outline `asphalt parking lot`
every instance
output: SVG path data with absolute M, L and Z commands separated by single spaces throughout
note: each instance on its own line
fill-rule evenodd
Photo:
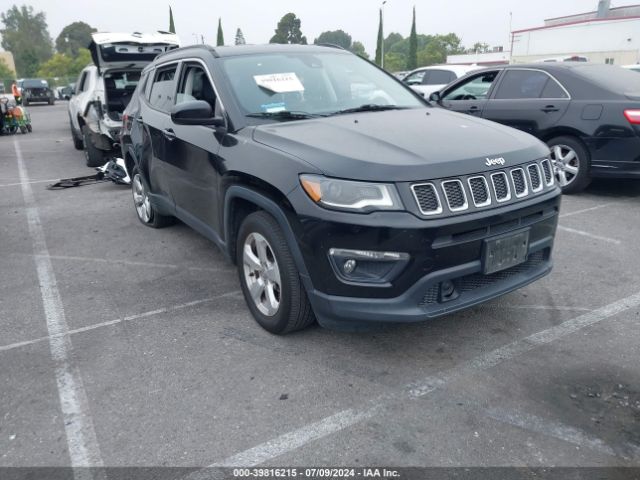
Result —
M 136 219 L 129 188 L 105 183 L 58 191 L 44 189 L 54 179 L 91 174 L 70 138 L 65 101 L 52 106 L 32 106 L 33 134 L 0 137 L 0 466 L 52 466 L 87 465 L 124 466 L 296 465 L 357 466 L 640 466 L 640 181 L 596 181 L 585 193 L 563 198 L 553 273 L 541 281 L 489 304 L 430 322 L 363 333 L 339 333 L 316 327 L 280 338 L 266 333 L 253 321 L 242 297 L 234 267 L 226 263 L 214 245 L 182 224 L 159 230 L 146 228 Z

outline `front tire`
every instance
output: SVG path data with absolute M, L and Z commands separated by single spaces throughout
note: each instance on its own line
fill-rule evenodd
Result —
M 153 228 L 161 228 L 169 225 L 174 222 L 174 217 L 159 214 L 156 209 L 150 201 L 148 185 L 138 169 L 134 168 L 132 172 L 132 192 L 134 205 L 138 219 L 146 226 Z
M 561 188 L 563 193 L 569 194 L 581 192 L 590 184 L 591 180 L 589 173 L 591 164 L 589 152 L 582 142 L 575 137 L 567 136 L 560 136 L 552 139 L 547 142 L 551 152 L 550 158 L 558 184 Z
M 78 135 L 75 129 L 71 120 L 69 118 L 69 122 L 71 134 L 75 150 L 83 150 L 84 148 L 84 143 L 82 137 Z
M 237 267 L 241 286 L 247 304 L 257 323 L 266 330 L 275 334 L 283 334 L 303 329 L 315 322 L 315 317 L 305 290 L 301 283 L 299 274 L 282 229 L 273 217 L 264 211 L 259 211 L 248 215 L 240 226 L 237 239 Z
M 105 153 L 101 150 L 95 147 L 95 146 L 91 140 L 90 133 L 90 129 L 86 125 L 82 127 L 83 141 L 86 164 L 89 167 L 98 167 L 104 165 L 105 161 Z

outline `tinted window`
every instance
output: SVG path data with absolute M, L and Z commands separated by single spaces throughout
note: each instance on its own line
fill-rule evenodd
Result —
M 406 77 L 405 76 L 404 82 L 410 85 L 415 85 L 422 84 L 425 76 L 426 71 L 422 70 L 422 71 L 415 72 Z
M 214 110 L 215 106 L 216 95 L 205 70 L 200 65 L 188 65 L 184 68 L 176 99 L 176 103 L 182 103 L 190 101 L 199 100 L 207 101 Z
M 498 74 L 497 70 L 492 72 L 487 72 L 470 78 L 445 94 L 444 100 L 465 100 L 486 99 L 489 91 Z
M 48 83 L 46 80 L 40 79 L 27 79 L 23 81 L 22 89 L 23 88 L 48 88 Z
M 430 70 L 427 77 L 426 82 L 422 83 L 429 85 L 440 85 L 447 84 L 456 79 L 455 73 L 445 70 Z
M 175 81 L 174 81 L 177 65 L 172 66 L 157 70 L 151 89 L 149 101 L 152 106 L 162 111 L 169 112 L 174 103 Z
M 631 71 L 610 65 L 593 65 L 588 65 L 574 66 L 573 71 L 595 84 L 617 94 L 634 93 L 640 92 L 640 79 L 636 72 Z
M 541 95 L 550 77 L 545 73 L 537 71 L 519 70 L 508 70 L 505 75 L 501 83 L 495 96 L 496 99 L 523 99 L 540 98 Z
M 541 98 L 552 99 L 564 98 L 568 98 L 567 94 L 563 88 L 561 87 L 559 83 L 550 77 L 541 95 Z
M 81 77 L 77 84 L 77 93 L 82 92 L 86 89 L 85 88 L 87 82 L 88 74 L 87 72 L 83 72 Z

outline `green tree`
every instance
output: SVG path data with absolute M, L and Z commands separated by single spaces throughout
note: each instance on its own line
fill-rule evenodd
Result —
M 387 71 L 391 72 L 395 72 L 402 71 L 406 69 L 407 61 L 407 57 L 400 53 L 390 52 L 385 54 L 385 60 L 384 67 Z
M 380 66 L 382 63 L 382 58 L 384 47 L 383 24 L 382 8 L 379 11 L 379 25 L 378 29 L 377 42 L 375 56 L 375 63 Z
M 466 53 L 472 54 L 477 53 L 486 53 L 490 51 L 490 47 L 489 44 L 482 42 L 476 42 L 473 46 L 467 49 L 466 48 Z
M 224 46 L 224 37 L 221 22 L 221 18 L 219 18 L 218 28 L 217 33 L 217 41 L 216 45 L 219 46 Z
M 418 51 L 418 64 L 424 66 L 445 63 L 448 55 L 464 53 L 465 51 L 461 44 L 461 40 L 455 33 L 450 33 L 446 35 L 440 35 L 430 36 L 427 45 Z
M 356 41 L 354 42 L 353 42 L 351 46 L 350 51 L 364 58 L 369 59 L 369 55 L 368 55 L 362 42 Z
M 406 67 L 409 70 L 414 70 L 417 66 L 417 52 L 418 44 L 416 28 L 416 18 L 415 5 L 413 8 L 413 17 L 411 31 L 409 39 L 409 50 Z
M 302 34 L 301 27 L 301 20 L 293 13 L 288 13 L 281 18 L 281 19 L 278 23 L 275 31 L 275 35 L 270 39 L 270 43 L 285 44 L 307 44 L 307 38 Z
M 242 30 L 239 28 L 238 27 L 236 34 L 235 41 L 235 45 L 245 45 L 246 43 Z
M 97 31 L 97 30 L 86 23 L 81 21 L 77 21 L 65 26 L 58 36 L 55 43 L 57 52 L 65 54 L 70 56 L 75 57 L 81 49 L 86 49 L 91 41 L 91 34 Z
M 397 44 L 401 43 L 405 40 L 401 34 L 395 32 L 391 32 L 384 40 L 384 51 L 387 52 L 393 51 Z M 405 53 L 407 52 L 402 52 Z
M 170 19 L 169 17 L 169 32 L 171 33 L 175 33 L 175 27 L 173 15 L 171 5 L 169 8 Z
M 68 55 L 61 53 L 56 53 L 47 61 L 42 64 L 37 72 L 37 76 L 48 78 L 68 76 L 72 69 L 73 59 Z
M 327 31 L 323 32 L 315 39 L 314 44 L 331 44 L 336 45 L 348 50 L 352 47 L 352 37 L 348 34 L 342 30 L 337 30 L 333 31 Z
M 4 81 L 5 89 L 9 90 L 11 83 L 16 77 L 15 73 L 7 64 L 4 59 L 0 59 L 0 81 Z
M 17 73 L 21 76 L 27 77 L 35 75 L 41 63 L 49 59 L 53 55 L 52 43 L 48 30 L 45 13 L 41 12 L 35 13 L 32 7 L 23 6 L 19 8 L 15 5 L 5 13 L 0 14 L 0 19 L 5 26 L 0 31 L 2 38 L 1 45 L 4 49 L 13 53 L 16 65 Z
M 82 70 L 88 65 L 93 63 L 90 51 L 87 49 L 81 49 L 78 54 L 73 60 L 72 67 L 68 75 L 71 76 L 75 76 L 79 75 Z

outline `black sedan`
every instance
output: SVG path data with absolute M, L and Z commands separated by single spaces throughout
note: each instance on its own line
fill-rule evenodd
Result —
M 616 66 L 584 63 L 539 64 L 500 66 L 473 72 L 431 95 L 430 99 L 441 107 L 495 121 L 530 133 L 548 144 L 558 181 L 565 193 L 582 191 L 594 177 L 640 178 L 640 75 Z

